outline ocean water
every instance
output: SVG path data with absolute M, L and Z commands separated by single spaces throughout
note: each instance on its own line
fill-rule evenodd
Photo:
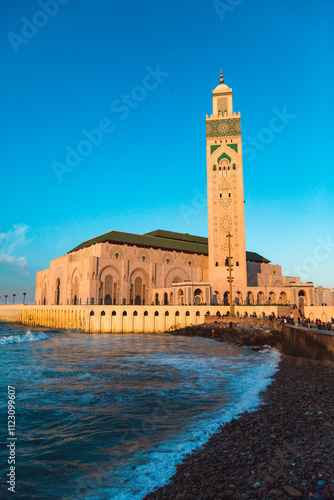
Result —
M 16 391 L 16 499 L 49 499 L 130 500 L 141 499 L 151 490 L 166 483 L 175 471 L 176 464 L 188 453 L 205 442 L 218 427 L 247 409 L 255 408 L 259 403 L 259 394 L 269 383 L 278 366 L 280 355 L 274 348 L 257 353 L 246 347 L 238 347 L 201 338 L 177 337 L 166 334 L 88 334 L 80 332 L 36 329 L 0 322 L 1 434 L 0 464 L 1 482 L 0 498 L 14 498 L 14 494 L 7 492 L 6 477 L 9 468 L 7 443 L 7 385 L 14 386 Z

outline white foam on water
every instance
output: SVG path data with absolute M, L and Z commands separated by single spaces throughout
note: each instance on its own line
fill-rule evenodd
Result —
M 130 466 L 123 468 L 117 472 L 118 479 L 117 486 L 113 485 L 102 493 L 101 491 L 85 498 L 91 500 L 99 500 L 102 496 L 111 500 L 139 500 L 151 491 L 167 483 L 174 474 L 177 466 L 185 456 L 204 444 L 221 426 L 246 411 L 254 411 L 260 403 L 260 392 L 264 391 L 271 382 L 271 377 L 276 373 L 281 356 L 276 349 L 266 349 L 266 356 L 261 364 L 254 364 L 246 373 L 237 375 L 230 380 L 231 389 L 237 396 L 237 401 L 229 404 L 222 409 L 208 415 L 198 415 L 195 422 L 177 436 L 168 441 L 162 443 L 154 450 L 139 457 L 141 464 L 134 469 Z
M 44 340 L 50 338 L 43 332 L 31 332 L 29 329 L 28 331 L 22 334 L 3 336 L 0 337 L 0 345 L 6 345 L 14 343 L 19 343 L 33 341 L 37 341 Z

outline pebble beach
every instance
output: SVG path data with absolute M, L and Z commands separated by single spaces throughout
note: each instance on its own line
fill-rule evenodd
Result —
M 207 499 L 284 499 L 298 498 L 319 500 L 334 499 L 334 365 L 318 363 L 304 359 L 297 359 L 282 355 L 279 370 L 275 375 L 272 383 L 261 395 L 262 404 L 254 412 L 247 412 L 221 427 L 204 446 L 196 450 L 185 458 L 168 484 L 147 495 L 144 500 L 180 499 L 188 500 Z M 209 330 L 206 326 L 204 331 L 216 334 L 217 327 Z

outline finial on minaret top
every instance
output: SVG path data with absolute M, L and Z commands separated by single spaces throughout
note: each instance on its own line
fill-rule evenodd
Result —
M 220 84 L 223 84 L 224 83 L 223 72 L 222 74 L 222 70 L 221 68 L 220 77 L 220 81 L 219 79 Z

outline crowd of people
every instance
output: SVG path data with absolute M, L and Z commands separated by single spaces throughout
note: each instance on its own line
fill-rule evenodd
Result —
M 314 320 L 307 318 L 302 314 L 299 309 L 299 315 L 296 323 L 293 312 L 287 317 L 281 317 L 281 324 L 289 324 L 296 325 L 307 328 L 316 328 L 320 330 L 330 331 L 334 331 L 334 320 L 333 316 L 329 322 L 325 322 L 318 318 Z

